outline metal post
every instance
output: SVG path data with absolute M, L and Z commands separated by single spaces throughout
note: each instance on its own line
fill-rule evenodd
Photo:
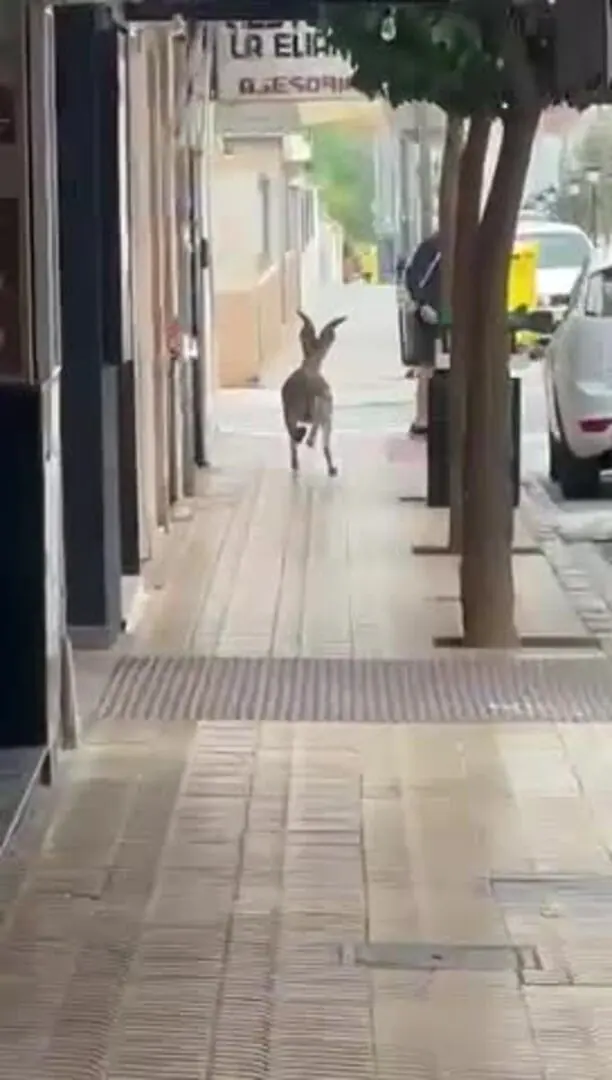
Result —
M 410 183 L 409 138 L 406 132 L 401 131 L 399 135 L 399 170 L 400 192 L 400 229 L 401 251 L 403 255 L 408 255 L 412 245 L 410 211 Z

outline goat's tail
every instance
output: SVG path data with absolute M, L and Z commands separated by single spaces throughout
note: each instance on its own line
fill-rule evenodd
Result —
M 294 443 L 298 444 L 302 442 L 308 429 L 308 424 L 294 415 L 284 399 L 283 402 L 283 411 L 285 424 L 290 438 Z
M 308 429 L 308 424 L 293 417 L 286 411 L 284 417 L 287 430 L 290 438 L 294 443 L 299 444 L 303 441 Z

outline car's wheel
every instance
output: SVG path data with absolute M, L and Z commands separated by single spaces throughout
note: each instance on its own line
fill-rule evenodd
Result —
M 598 494 L 600 475 L 599 461 L 595 459 L 582 459 L 573 454 L 571 450 L 564 441 L 557 443 L 551 440 L 555 448 L 551 458 L 551 478 L 553 467 L 557 476 L 552 478 L 557 479 L 564 497 L 568 499 L 585 499 L 594 497 Z

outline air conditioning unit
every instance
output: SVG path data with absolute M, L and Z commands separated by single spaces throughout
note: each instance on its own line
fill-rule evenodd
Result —
M 282 146 L 283 159 L 286 164 L 303 165 L 308 164 L 312 158 L 312 148 L 310 142 L 303 135 L 296 133 L 283 135 Z

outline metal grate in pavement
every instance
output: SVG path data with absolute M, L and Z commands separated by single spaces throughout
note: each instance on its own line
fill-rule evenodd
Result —
M 612 718 L 612 666 L 607 658 L 601 656 L 550 658 L 463 654 L 400 661 L 321 659 L 167 657 L 163 656 L 124 657 L 118 660 L 98 706 L 97 717 L 109 720 L 124 718 L 143 721 L 206 720 L 294 722 L 426 723 L 431 722 L 609 722 Z
M 537 950 L 531 946 L 514 947 L 487 944 L 479 945 L 415 942 L 370 942 L 342 947 L 340 951 L 341 963 L 380 969 L 439 971 L 437 970 L 486 972 L 507 970 L 521 973 L 527 969 L 540 970 L 542 966 Z

